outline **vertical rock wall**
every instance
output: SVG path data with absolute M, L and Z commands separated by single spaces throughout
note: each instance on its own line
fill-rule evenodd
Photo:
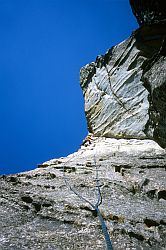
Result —
M 158 142 L 162 147 L 166 147 L 166 57 L 166 36 L 165 9 L 161 9 L 166 5 L 164 1 L 146 1 L 130 1 L 134 12 L 141 27 L 132 34 L 130 38 L 115 46 L 108 50 L 105 55 L 98 56 L 95 62 L 89 64 L 81 69 L 80 80 L 85 100 L 85 110 L 89 132 L 96 136 L 100 136 L 118 138 L 135 138 L 140 139 L 151 138 Z
M 83 90 L 85 101 L 85 110 L 88 123 L 88 127 L 90 132 L 97 136 L 102 136 L 120 138 L 146 138 L 146 134 L 144 132 L 145 126 L 149 118 L 148 111 L 149 106 L 148 97 L 148 92 L 144 86 L 141 79 L 143 70 L 142 66 L 147 59 L 147 56 L 142 54 L 142 52 L 136 47 L 136 39 L 134 36 L 109 50 L 104 56 L 98 57 L 95 63 L 85 66 L 81 71 L 81 85 Z

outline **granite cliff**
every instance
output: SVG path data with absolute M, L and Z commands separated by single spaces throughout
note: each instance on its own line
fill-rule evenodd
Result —
M 133 33 L 130 38 L 107 51 L 105 55 L 98 56 L 95 62 L 89 64 L 81 69 L 80 81 L 85 100 L 85 109 L 89 133 L 78 151 L 66 157 L 51 160 L 39 165 L 35 170 L 14 175 L 0 176 L 0 231 L 0 249 L 7 250 L 38 249 L 74 250 L 81 249 L 93 250 L 106 249 L 106 245 L 99 220 L 95 211 L 88 202 L 79 198 L 79 194 L 95 205 L 97 198 L 96 193 L 96 179 L 101 192 L 102 200 L 100 207 L 101 214 L 107 226 L 114 250 L 126 250 L 143 249 L 162 250 L 166 249 L 166 153 L 165 149 L 166 145 L 166 46 L 165 38 L 166 32 L 165 1 L 130 0 L 131 7 L 141 27 Z M 78 191 L 77 196 L 72 190 Z
M 141 27 L 132 34 L 130 38 L 108 50 L 106 54 L 102 56 L 98 56 L 95 62 L 90 63 L 81 69 L 81 86 L 84 94 L 85 102 L 85 110 L 88 123 L 88 128 L 90 132 L 97 136 L 111 137 L 116 138 L 135 138 L 140 139 L 151 138 L 158 142 L 162 147 L 166 147 L 166 71 L 166 45 L 165 41 L 166 29 L 166 24 L 162 25 L 155 25 Z

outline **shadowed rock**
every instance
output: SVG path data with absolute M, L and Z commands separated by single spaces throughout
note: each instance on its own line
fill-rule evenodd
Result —
M 132 8 L 133 12 L 133 13 L 136 17 L 139 24 L 140 25 L 146 25 L 158 23 L 166 23 L 166 1 L 164 0 L 130 0 L 130 4 Z

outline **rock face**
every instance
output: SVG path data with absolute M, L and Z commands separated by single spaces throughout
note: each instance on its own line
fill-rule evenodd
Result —
M 144 83 L 145 83 L 145 87 L 149 90 L 149 104 L 150 102 L 149 109 L 149 119 L 147 124 L 146 125 L 145 133 L 146 133 L 148 137 L 153 138 L 164 148 L 166 147 L 166 57 L 162 56 L 160 56 L 152 63 L 151 67 L 147 68 L 143 77 Z
M 133 12 L 133 13 L 136 17 L 139 24 L 140 25 L 147 25 L 157 23 L 165 23 L 166 21 L 166 1 L 164 0 L 130 0 L 130 4 L 132 8 Z
M 166 244 L 165 230 L 166 220 L 166 154 L 165 150 L 160 148 L 154 141 L 148 140 L 135 140 L 103 138 L 92 137 L 90 141 L 85 142 L 79 151 L 65 158 L 55 159 L 44 163 L 36 170 L 15 175 L 0 177 L 0 226 L 1 230 L 0 239 L 0 249 L 5 250 L 9 250 L 14 249 L 19 250 L 28 249 L 32 250 L 36 249 L 77 250 L 81 249 L 94 250 L 101 250 L 106 249 L 105 242 L 99 221 L 89 204 L 79 199 L 66 185 L 64 180 L 63 167 L 68 183 L 77 191 L 94 204 L 97 198 L 95 185 L 96 165 L 98 169 L 102 199 L 100 210 L 108 228 L 114 250 L 126 249 L 165 250 Z
M 141 67 L 146 59 L 136 47 L 136 39 L 131 37 L 131 38 L 114 47 L 106 53 L 106 55 L 98 57 L 95 63 L 88 65 L 81 69 L 81 86 L 83 90 L 85 101 L 85 110 L 88 123 L 88 127 L 90 132 L 97 136 L 113 137 L 118 138 L 146 138 L 146 134 L 144 132 L 145 126 L 148 120 L 148 110 L 149 106 L 148 97 L 148 92 L 141 81 L 142 71 L 143 71 Z M 139 65 L 136 68 L 135 65 Z
M 119 138 L 134 138 L 143 139 L 148 137 L 156 140 L 162 147 L 166 147 L 166 98 L 165 94 L 166 86 L 166 44 L 164 38 L 166 35 L 166 25 L 156 25 L 149 27 L 143 27 L 137 30 L 130 38 L 107 51 L 105 55 L 97 57 L 96 61 L 82 68 L 80 75 L 82 88 L 85 100 L 85 109 L 88 125 L 89 132 L 93 133 L 95 136 L 99 136 Z
M 85 110 L 88 123 L 89 134 L 79 151 L 64 158 L 50 160 L 40 165 L 38 169 L 20 174 L 0 177 L 0 250 L 21 250 L 25 249 L 32 250 L 68 250 L 101 250 L 106 249 L 106 245 L 95 209 L 87 201 L 95 204 L 98 198 L 96 192 L 100 187 L 102 202 L 99 208 L 108 228 L 114 250 L 166 250 L 166 151 L 162 148 L 166 147 L 166 26 L 164 22 L 165 15 L 161 6 L 156 4 L 161 3 L 165 5 L 163 1 L 145 1 L 131 0 L 132 8 L 141 26 L 130 38 L 109 50 L 105 55 L 97 57 L 96 61 L 86 66 L 81 69 L 81 85 L 85 99 Z M 157 15 L 158 11 L 161 10 L 161 15 Z M 84 197 L 84 200 L 80 199 L 80 195 Z

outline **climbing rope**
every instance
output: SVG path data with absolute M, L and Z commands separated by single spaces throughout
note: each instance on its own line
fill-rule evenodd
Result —
M 110 238 L 106 224 L 103 218 L 99 209 L 99 207 L 102 203 L 102 197 L 100 187 L 100 182 L 99 178 L 97 165 L 95 156 L 94 155 L 95 170 L 96 174 L 95 178 L 97 194 L 97 201 L 95 205 L 87 199 L 84 197 L 71 186 L 68 181 L 67 177 L 65 173 L 65 166 L 66 164 L 70 159 L 63 165 L 63 175 L 66 186 L 77 196 L 83 201 L 89 204 L 94 210 L 98 216 L 102 229 L 102 230 L 105 240 L 107 247 L 108 250 L 113 250 L 113 249 Z
M 106 242 L 107 248 L 109 250 L 113 250 L 110 238 L 107 227 L 103 218 L 98 207 L 95 208 L 97 209 L 95 209 L 99 218 L 101 225 L 104 236 Z

